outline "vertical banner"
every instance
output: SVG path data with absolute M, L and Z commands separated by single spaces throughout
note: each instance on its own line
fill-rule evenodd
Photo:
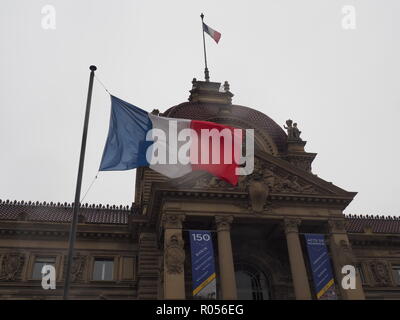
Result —
M 334 280 L 331 265 L 330 259 L 327 248 L 325 243 L 325 239 L 324 235 L 320 234 L 305 234 L 307 248 L 309 260 L 313 276 L 314 285 L 316 294 L 318 299 L 325 300 L 336 300 L 337 296 L 335 291 Z
M 214 256 L 211 233 L 209 231 L 199 230 L 189 230 L 191 249 L 191 251 L 193 294 L 194 298 L 201 299 L 216 299 L 216 277 L 214 260 Z

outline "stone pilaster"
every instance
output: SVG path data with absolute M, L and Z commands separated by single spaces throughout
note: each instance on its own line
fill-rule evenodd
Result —
M 185 299 L 184 263 L 185 259 L 184 242 L 182 236 L 182 223 L 186 217 L 181 214 L 164 214 L 162 221 L 164 230 L 164 299 Z
M 287 242 L 288 251 L 291 270 L 295 294 L 297 300 L 311 300 L 311 295 L 307 273 L 302 252 L 298 231 L 298 227 L 302 221 L 299 219 L 284 219 L 284 225 Z
M 330 236 L 330 245 L 332 260 L 337 281 L 337 286 L 340 291 L 342 299 L 347 300 L 364 300 L 365 297 L 360 276 L 357 272 L 356 274 L 356 289 L 344 289 L 341 284 L 344 275 L 341 271 L 344 265 L 352 265 L 356 269 L 355 260 L 348 237 L 345 227 L 345 221 L 341 219 L 334 219 L 328 221 Z
M 217 228 L 218 242 L 219 268 L 220 284 L 221 282 L 222 299 L 227 300 L 233 300 L 237 299 L 236 281 L 235 276 L 234 265 L 230 232 L 230 227 L 233 220 L 233 216 L 216 216 L 215 219 Z

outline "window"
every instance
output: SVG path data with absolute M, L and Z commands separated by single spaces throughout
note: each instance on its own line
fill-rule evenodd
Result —
M 96 258 L 94 262 L 93 279 L 93 280 L 104 281 L 109 281 L 113 280 L 113 272 L 114 260 L 112 259 Z
M 270 296 L 268 282 L 264 274 L 248 266 L 237 265 L 235 275 L 236 278 L 237 290 L 238 299 L 243 300 L 266 300 L 270 299 Z
M 42 278 L 42 273 L 41 273 L 43 266 L 48 265 L 56 266 L 55 265 L 55 261 L 56 261 L 55 257 L 36 257 L 33 268 L 32 277 L 32 279 L 39 280 L 43 279 Z
M 392 265 L 392 271 L 394 282 L 396 286 L 400 286 L 400 265 Z

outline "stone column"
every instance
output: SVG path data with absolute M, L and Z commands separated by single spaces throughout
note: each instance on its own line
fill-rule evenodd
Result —
M 352 265 L 356 269 L 355 259 L 351 247 L 345 227 L 345 221 L 341 219 L 328 220 L 330 236 L 330 249 L 335 273 L 337 281 L 336 286 L 340 291 L 342 299 L 347 300 L 364 300 L 365 297 L 360 276 L 356 271 L 356 289 L 344 289 L 341 284 L 344 274 L 340 273 L 344 265 Z
M 219 272 L 221 286 L 222 296 L 222 300 L 236 300 L 237 298 L 236 281 L 235 276 L 234 265 L 230 232 L 230 226 L 233 220 L 233 216 L 216 216 L 215 219 L 217 228 L 218 238 Z
M 285 219 L 284 222 L 285 231 L 287 242 L 289 258 L 296 300 L 311 300 L 311 294 L 309 285 L 308 278 L 301 247 L 298 231 L 298 227 L 302 221 L 299 219 Z
M 185 259 L 184 242 L 182 236 L 182 223 L 185 217 L 183 214 L 165 214 L 162 220 L 164 231 L 164 299 L 185 299 L 184 263 Z

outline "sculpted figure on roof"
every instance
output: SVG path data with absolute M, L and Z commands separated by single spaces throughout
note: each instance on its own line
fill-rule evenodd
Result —
M 284 127 L 287 131 L 288 139 L 290 141 L 302 141 L 301 137 L 300 139 L 301 131 L 298 129 L 297 124 L 298 123 L 292 123 L 294 122 L 290 119 L 289 118 L 286 122 L 286 126 L 285 124 Z

